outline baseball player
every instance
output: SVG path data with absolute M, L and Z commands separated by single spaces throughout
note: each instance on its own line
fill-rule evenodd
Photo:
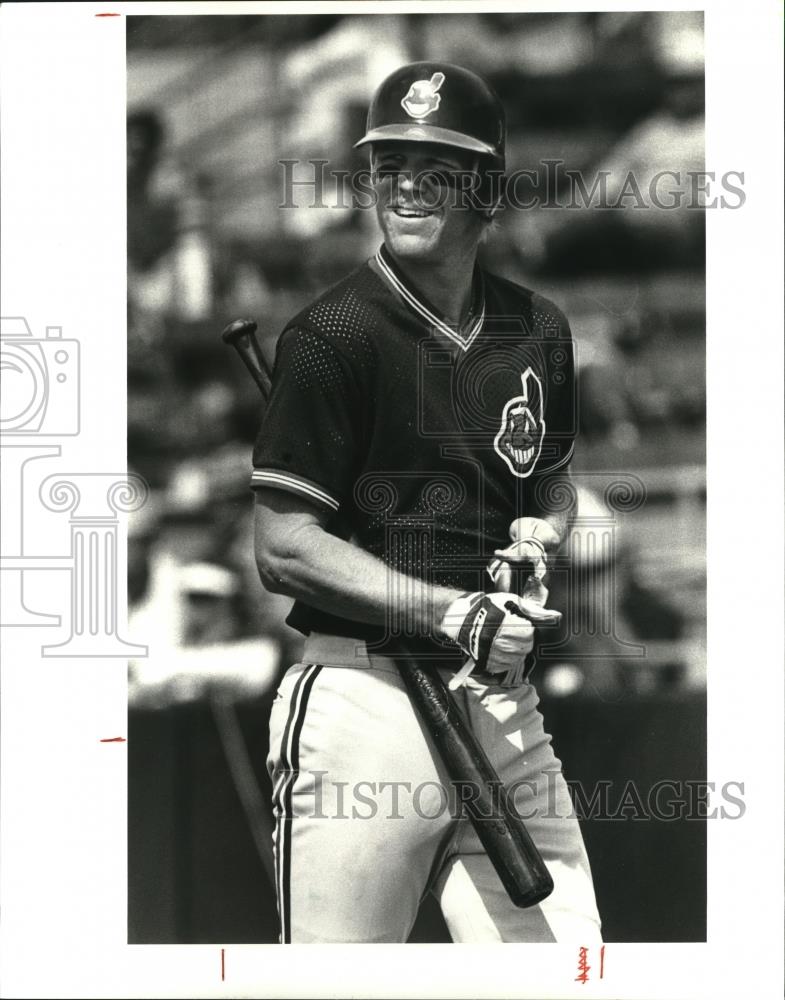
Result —
M 271 715 L 269 766 L 274 788 L 276 873 L 282 942 L 406 942 L 425 892 L 435 892 L 454 942 L 571 942 L 589 946 L 600 939 L 590 868 L 559 764 L 545 731 L 530 673 L 535 631 L 560 617 L 545 607 L 544 569 L 566 534 L 568 511 L 548 508 L 548 482 L 567 474 L 574 434 L 573 346 L 567 321 L 554 305 L 529 290 L 483 271 L 476 257 L 498 205 L 498 179 L 504 168 L 505 118 L 497 97 L 483 79 L 458 66 L 426 61 L 402 67 L 381 83 L 369 110 L 366 133 L 356 145 L 368 149 L 382 243 L 376 255 L 290 320 L 278 343 L 271 396 L 254 451 L 255 545 L 261 580 L 269 590 L 296 598 L 288 622 L 306 635 L 304 657 L 283 677 Z M 392 656 L 403 638 L 452 681 L 465 716 L 513 798 L 554 879 L 554 892 L 529 910 L 513 907 L 474 830 L 451 800 L 448 777 L 412 705 Z M 515 566 L 524 567 L 525 588 L 515 585 Z

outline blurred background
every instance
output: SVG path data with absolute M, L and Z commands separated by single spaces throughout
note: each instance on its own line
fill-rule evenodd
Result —
M 249 454 L 261 414 L 257 389 L 218 336 L 226 322 L 246 313 L 258 318 L 264 351 L 272 360 L 277 336 L 290 316 L 378 248 L 375 213 L 351 207 L 351 197 L 326 184 L 316 209 L 303 188 L 287 209 L 282 160 L 328 160 L 330 169 L 351 171 L 367 164 L 351 147 L 361 135 L 369 99 L 378 83 L 400 63 L 431 57 L 456 62 L 483 73 L 497 89 L 508 114 L 508 171 L 539 168 L 542 197 L 548 159 L 582 174 L 589 188 L 597 171 L 606 170 L 611 201 L 632 170 L 643 193 L 658 170 L 703 171 L 703 26 L 700 12 L 127 17 L 128 177 L 128 462 L 151 485 L 151 499 L 129 525 L 129 617 L 134 640 L 149 644 L 150 656 L 130 664 L 129 816 L 129 941 L 138 942 L 276 941 L 275 901 L 264 863 L 269 790 L 265 768 L 267 714 L 280 673 L 299 656 L 300 638 L 283 624 L 289 602 L 263 592 L 253 562 Z M 702 210 L 537 209 L 505 210 L 483 252 L 487 268 L 548 295 L 568 314 L 577 345 L 581 427 L 574 460 L 580 513 L 559 570 L 551 575 L 552 606 L 568 608 L 561 636 L 540 649 L 537 679 L 544 715 L 568 778 L 590 789 L 596 781 L 635 782 L 642 794 L 659 780 L 705 780 L 705 367 L 704 218 Z M 583 824 L 608 941 L 685 941 L 705 939 L 705 822 L 593 821 Z M 448 941 L 439 913 L 426 903 L 411 940 Z M 563 176 L 551 194 L 562 206 L 572 199 Z

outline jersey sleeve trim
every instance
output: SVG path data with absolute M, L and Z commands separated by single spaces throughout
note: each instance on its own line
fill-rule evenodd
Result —
M 310 481 L 291 473 L 278 470 L 254 469 L 252 473 L 250 485 L 252 489 L 266 487 L 275 488 L 305 496 L 334 511 L 338 510 L 340 505 L 339 501 L 321 487 Z

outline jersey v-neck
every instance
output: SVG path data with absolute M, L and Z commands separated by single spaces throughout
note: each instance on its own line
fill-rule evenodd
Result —
M 475 266 L 470 310 L 465 322 L 460 327 L 452 323 L 418 291 L 413 288 L 393 259 L 386 247 L 383 244 L 369 263 L 386 282 L 392 290 L 430 328 L 435 329 L 458 345 L 463 351 L 467 351 L 481 331 L 485 317 L 485 300 L 483 276 L 479 266 Z

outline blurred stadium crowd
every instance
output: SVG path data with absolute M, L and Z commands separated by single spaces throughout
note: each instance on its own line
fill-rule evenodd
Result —
M 366 164 L 351 148 L 361 131 L 370 94 L 389 70 L 406 61 L 435 57 L 463 64 L 488 76 L 508 109 L 508 168 L 531 169 L 556 158 L 590 178 L 606 169 L 612 191 L 633 170 L 644 187 L 657 170 L 703 171 L 703 17 L 693 12 L 564 14 L 474 14 L 128 17 L 128 458 L 151 485 L 151 500 L 133 520 L 129 540 L 129 610 L 135 638 L 151 645 L 151 657 L 132 666 L 132 699 L 145 706 L 198 697 L 217 683 L 246 694 L 269 689 L 277 670 L 298 658 L 299 637 L 283 624 L 288 602 L 263 592 L 253 562 L 248 468 L 260 412 L 257 391 L 218 336 L 225 322 L 244 314 L 257 318 L 270 359 L 281 327 L 307 301 L 376 250 L 378 238 L 373 212 L 344 205 L 325 190 L 323 207 L 283 208 L 282 159 L 327 159 L 330 169 L 352 171 Z M 688 206 L 674 211 L 539 208 L 505 211 L 484 250 L 487 267 L 552 297 L 569 316 L 578 347 L 581 425 L 575 463 L 583 517 L 606 519 L 602 490 L 614 473 L 634 473 L 645 485 L 646 503 L 628 514 L 614 512 L 615 554 L 579 550 L 615 606 L 613 634 L 592 631 L 592 657 L 581 659 L 581 636 L 567 637 L 558 660 L 543 663 L 540 685 L 554 697 L 579 691 L 602 698 L 669 685 L 699 687 L 704 683 L 705 389 L 704 212 Z M 223 651 L 200 664 L 187 652 L 201 647 Z M 645 658 L 627 655 L 636 643 L 646 645 Z

